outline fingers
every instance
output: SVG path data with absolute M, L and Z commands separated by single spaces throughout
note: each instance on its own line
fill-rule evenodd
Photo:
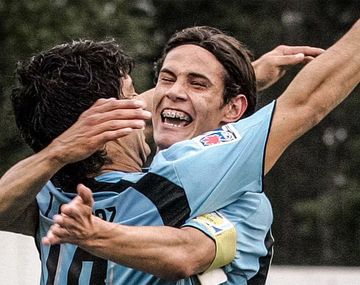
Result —
M 121 99 L 121 100 L 114 98 L 101 98 L 96 101 L 91 108 L 93 108 L 98 112 L 106 112 L 110 111 L 115 108 L 131 109 L 135 109 L 139 108 L 144 109 L 146 108 L 146 103 L 144 100 L 134 99 Z
M 90 108 L 81 115 L 75 124 L 68 129 L 52 142 L 50 149 L 55 150 L 59 163 L 64 164 L 70 163 L 84 159 L 103 147 L 105 143 L 128 135 L 135 130 L 144 129 L 146 125 L 145 120 L 151 119 L 151 112 L 142 109 L 145 105 L 143 101 L 139 100 L 118 100 L 114 99 L 100 99 Z
M 61 208 L 61 215 L 55 215 L 53 219 L 57 223 L 62 226 L 70 227 L 68 225 L 72 224 L 73 219 L 77 222 L 82 222 L 90 217 L 92 213 L 92 206 L 85 204 L 80 196 L 76 196 L 70 203 L 62 205 Z M 89 205 L 91 202 L 90 200 Z
M 78 194 L 81 198 L 84 204 L 90 207 L 91 209 L 93 206 L 94 201 L 93 199 L 92 192 L 89 188 L 82 184 L 79 184 L 77 187 L 77 192 Z
M 276 61 L 276 65 L 281 66 L 291 65 L 295 65 L 300 63 L 304 61 L 305 55 L 302 53 L 297 53 L 299 54 L 289 55 L 277 56 L 275 60 Z
M 315 57 L 316 56 L 310 56 L 303 53 L 298 53 L 298 54 L 279 56 L 278 56 L 276 60 L 277 65 L 282 66 L 290 66 L 302 63 L 306 64 L 312 61 Z
M 306 56 L 311 56 L 315 57 L 323 53 L 325 50 L 321 48 L 312 47 L 308 46 L 290 46 L 282 45 L 280 46 L 279 47 L 280 52 L 281 51 L 283 55 L 293 55 L 301 53 L 305 55 Z
M 60 227 L 59 225 L 55 224 L 51 226 L 46 236 L 42 238 L 42 243 L 45 245 L 52 245 L 56 244 L 63 243 L 70 241 L 68 238 L 70 235 L 67 231 L 66 229 Z
M 114 131 L 123 130 L 117 134 L 121 136 L 127 135 L 132 131 L 129 129 L 143 129 L 146 125 L 145 121 L 151 119 L 151 112 L 142 109 L 145 105 L 144 101 L 140 100 L 130 100 L 122 99 L 124 100 L 110 99 L 99 99 L 95 104 L 81 115 L 76 125 L 76 130 L 85 130 L 87 136 L 91 137 L 106 131 Z
M 145 120 L 141 119 L 130 119 L 118 117 L 116 117 L 116 114 L 109 114 L 103 115 L 97 114 L 92 117 L 88 119 L 87 123 L 90 127 L 94 127 L 98 128 L 93 130 L 96 131 L 100 131 L 100 132 L 108 130 L 110 131 L 113 130 L 124 129 L 128 128 L 135 129 L 143 129 L 146 125 L 146 124 Z
M 85 112 L 83 112 L 87 114 L 92 113 L 108 113 L 115 110 L 119 110 L 125 113 L 121 114 L 121 118 L 130 118 L 149 119 L 151 116 L 151 112 L 143 110 L 146 108 L 146 104 L 144 100 L 130 99 L 123 99 L 119 100 L 114 98 L 109 99 L 100 99 L 95 102 L 94 105 Z M 138 111 L 135 114 L 134 111 Z M 130 114 L 130 117 L 126 117 Z
M 61 214 L 55 215 L 53 217 L 54 224 L 50 228 L 46 236 L 42 240 L 43 245 L 49 245 L 63 243 L 72 243 L 82 238 L 84 232 L 83 229 L 88 225 L 91 218 L 92 213 L 93 199 L 91 190 L 87 187 L 81 184 L 79 184 L 77 188 L 78 195 L 68 204 L 62 205 L 61 210 Z
M 114 108 L 105 112 L 97 112 L 95 109 L 92 115 L 87 116 L 90 118 L 97 119 L 100 124 L 103 121 L 111 119 L 115 119 L 119 120 L 120 119 L 125 120 L 134 119 L 143 120 L 147 120 L 151 118 L 151 113 L 148 111 L 144 110 L 140 108 L 122 108 L 122 106 L 117 106 L 120 104 L 115 104 Z
M 64 229 L 70 230 L 77 226 L 76 220 L 74 218 L 63 213 L 60 215 L 54 215 L 53 220 L 55 225 Z
M 83 124 L 91 127 L 95 127 L 94 131 L 100 132 L 117 130 L 121 129 L 125 129 L 123 133 L 128 134 L 130 131 L 126 128 L 135 129 L 143 129 L 146 125 L 145 121 L 151 119 L 151 112 L 144 110 L 140 108 L 132 108 L 140 105 L 136 103 L 144 101 L 128 100 L 121 100 L 103 99 L 99 99 L 95 104 L 95 105 L 85 112 L 83 113 L 81 117 Z

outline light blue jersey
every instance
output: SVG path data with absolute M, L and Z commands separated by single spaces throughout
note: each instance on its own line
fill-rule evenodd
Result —
M 237 262 L 226 267 L 229 281 L 244 273 L 239 271 L 242 264 L 253 263 L 253 257 L 257 258 L 267 254 L 266 246 L 258 249 L 259 242 L 252 244 L 254 238 L 249 235 L 257 234 L 263 243 L 264 237 L 269 230 L 272 218 L 270 206 L 262 193 L 263 179 L 264 153 L 275 103 L 271 103 L 250 117 L 233 124 L 226 125 L 220 129 L 189 140 L 178 143 L 156 155 L 148 173 L 135 173 L 109 172 L 86 184 L 94 191 L 94 214 L 110 222 L 129 225 L 166 225 L 179 227 L 197 216 L 222 208 L 223 214 L 233 221 L 238 232 L 238 245 Z M 155 284 L 175 284 L 157 278 L 149 274 L 119 265 L 93 256 L 70 244 L 47 246 L 40 244 L 40 240 L 47 232 L 52 223 L 52 216 L 58 213 L 61 205 L 70 201 L 75 195 L 58 190 L 49 182 L 42 190 L 37 197 L 40 213 L 39 229 L 37 239 L 41 250 L 42 268 L 41 284 Z M 178 282 L 178 284 L 195 284 L 196 280 L 186 279 Z M 256 231 L 256 223 L 259 223 L 265 227 Z M 264 222 L 259 222 L 262 216 L 268 219 Z M 266 209 L 259 216 L 261 209 Z
M 264 285 L 271 262 L 273 251 L 273 240 L 270 229 L 273 219 L 272 208 L 268 199 L 264 193 L 259 193 L 245 192 L 238 200 L 216 212 L 227 219 L 234 225 L 237 234 L 236 239 L 236 254 L 234 260 L 222 269 L 226 273 L 228 281 L 221 284 L 242 285 Z M 184 226 L 189 226 L 197 228 L 205 233 L 209 236 L 215 239 L 213 232 L 209 230 L 208 226 L 195 218 L 187 222 Z

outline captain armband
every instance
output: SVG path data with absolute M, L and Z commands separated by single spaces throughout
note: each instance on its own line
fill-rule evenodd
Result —
M 235 258 L 236 250 L 236 231 L 234 225 L 225 217 L 218 212 L 214 212 L 197 217 L 189 221 L 185 226 L 191 226 L 202 230 L 212 238 L 214 239 L 216 246 L 216 255 L 212 263 L 206 272 L 212 269 L 222 267 L 228 264 Z

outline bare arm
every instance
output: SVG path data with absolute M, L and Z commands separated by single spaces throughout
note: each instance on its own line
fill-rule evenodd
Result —
M 68 204 L 61 207 L 61 215 L 54 216 L 55 225 L 51 227 L 47 235 L 43 240 L 43 244 L 70 243 L 75 244 L 94 255 L 111 260 L 117 263 L 151 273 L 163 279 L 176 280 L 183 278 L 205 271 L 213 261 L 215 254 L 215 245 L 213 241 L 200 231 L 190 227 L 180 229 L 164 226 L 128 226 L 111 223 L 92 215 L 93 200 L 91 190 L 83 185 L 78 185 L 78 196 Z
M 191 228 L 185 228 L 180 230 L 168 227 L 127 227 L 105 222 L 91 214 L 91 206 L 85 212 L 81 214 L 68 213 L 68 217 L 58 216 L 56 222 L 64 228 L 54 226 L 43 242 L 51 244 L 68 242 L 76 244 L 95 255 L 132 267 L 149 272 L 163 278 L 178 278 L 192 275 L 203 271 L 209 267 L 214 258 L 215 253 L 214 242 L 199 231 Z M 307 47 L 296 47 L 280 46 L 264 55 L 253 63 L 258 81 L 258 85 L 261 90 L 273 84 L 285 74 L 287 68 L 294 65 L 310 61 L 324 50 L 320 49 Z M 147 102 L 151 111 L 153 88 L 140 95 Z M 81 201 L 74 201 L 72 210 L 76 209 L 76 204 L 81 205 Z M 80 230 L 79 225 L 84 225 Z M 63 207 L 65 212 L 67 208 Z
M 283 94 L 279 97 L 274 115 L 267 146 L 265 165 L 265 171 L 268 172 L 286 148 L 291 143 L 321 121 L 324 117 L 347 97 L 360 81 L 360 20 L 358 20 L 350 30 L 336 43 L 317 58 L 303 68 L 288 87 Z
M 145 125 L 143 120 L 149 118 L 150 114 L 141 110 L 144 104 L 140 101 L 119 100 L 109 99 L 111 100 L 100 99 L 90 109 L 83 113 L 75 124 L 51 143 L 48 147 L 36 154 L 20 162 L 7 171 L 0 180 L 0 230 L 12 231 L 29 235 L 34 235 L 36 230 L 38 215 L 35 199 L 36 196 L 43 186 L 54 174 L 66 164 L 84 159 L 99 149 L 108 141 L 127 135 L 134 129 L 142 128 Z
M 37 227 L 38 209 L 36 204 L 35 197 L 41 188 L 62 166 L 59 161 L 51 150 L 45 149 L 44 150 L 18 163 L 5 173 L 0 182 L 0 230 L 15 232 L 34 236 Z

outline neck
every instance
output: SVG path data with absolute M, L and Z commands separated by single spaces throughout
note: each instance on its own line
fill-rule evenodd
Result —
M 149 153 L 149 146 L 145 143 L 143 133 L 135 133 L 114 141 L 107 143 L 106 146 L 107 155 L 111 161 L 102 167 L 102 172 L 112 171 L 133 172 L 139 172 L 144 164 L 146 160 Z

